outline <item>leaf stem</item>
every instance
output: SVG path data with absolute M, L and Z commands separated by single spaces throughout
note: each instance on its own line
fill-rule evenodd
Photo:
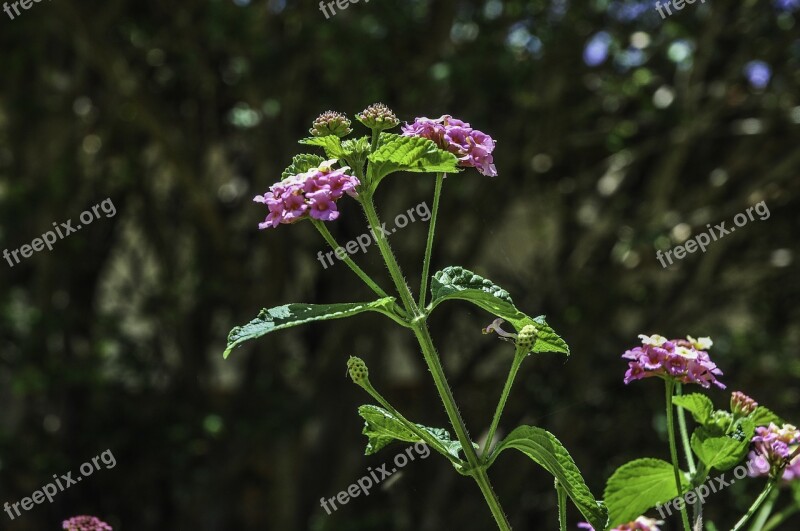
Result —
M 672 400 L 675 384 L 673 380 L 665 378 L 667 427 L 670 451 L 678 497 L 682 494 L 682 485 L 675 437 L 673 405 Z M 684 531 L 691 531 L 691 527 L 685 506 L 681 504 L 679 512 L 680 512 L 684 528 Z
M 380 230 L 380 220 L 375 209 L 371 195 L 366 194 L 360 199 L 368 221 L 376 237 L 376 241 L 405 308 L 412 320 L 411 325 L 442 401 L 470 468 L 468 472 L 476 481 L 487 503 L 500 530 L 510 531 L 510 525 L 490 484 L 486 470 L 480 463 L 463 420 L 457 407 L 438 355 L 432 341 L 426 322 L 426 317 L 416 305 L 411 292 L 403 276 L 399 265 L 384 235 Z
M 525 357 L 525 352 L 521 353 L 519 348 L 515 353 L 514 359 L 494 414 L 488 433 L 484 449 L 482 453 L 482 458 L 485 462 L 490 454 L 494 437 L 497 428 L 512 386 L 518 371 Z
M 431 256 L 437 218 L 441 192 L 443 187 L 444 173 L 437 173 L 435 186 L 432 211 L 430 220 L 425 253 L 423 262 L 423 266 L 418 304 L 420 308 L 424 308 L 426 303 L 426 295 Z
M 745 514 L 736 524 L 731 531 L 739 531 L 744 528 L 744 527 L 750 519 L 756 512 L 762 504 L 769 496 L 773 489 L 777 481 L 775 478 L 770 478 L 764 489 Z
M 694 476 L 696 472 L 696 465 L 688 434 L 684 407 L 677 406 L 677 413 L 678 423 L 682 441 L 683 449 L 689 470 L 690 474 Z M 676 396 L 682 396 L 682 384 L 677 382 L 675 392 Z
M 774 489 L 766 501 L 763 505 L 750 528 L 750 531 L 761 531 L 771 514 L 776 501 L 780 494 L 780 489 Z
M 363 281 L 378 295 L 383 298 L 390 296 L 368 275 L 345 253 L 345 257 L 343 260 L 359 278 Z M 334 251 L 341 248 L 323 221 L 312 219 L 312 223 L 319 232 Z
M 380 404 L 385 409 L 394 416 L 410 431 L 416 435 L 425 442 L 432 448 L 437 449 L 439 445 L 435 438 L 425 430 L 407 419 L 388 402 L 372 385 L 369 381 L 358 384 Z M 461 460 L 450 454 L 443 454 L 454 464 L 460 466 L 464 464 Z
M 566 520 L 567 516 L 566 511 L 566 502 L 567 498 L 566 491 L 563 487 L 558 480 L 555 480 L 555 486 L 557 494 L 558 504 L 559 526 L 560 531 L 566 531 L 567 527 L 566 528 L 567 524 Z
M 796 504 L 784 510 L 779 513 L 775 514 L 766 524 L 761 531 L 771 531 L 778 528 L 777 527 L 781 524 L 796 513 L 800 511 L 800 505 Z

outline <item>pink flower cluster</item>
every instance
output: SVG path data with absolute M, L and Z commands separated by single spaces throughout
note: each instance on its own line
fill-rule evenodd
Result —
M 355 189 L 360 183 L 359 179 L 345 173 L 348 167 L 332 170 L 335 159 L 326 161 L 318 167 L 296 175 L 291 176 L 271 186 L 267 193 L 255 197 L 253 201 L 266 204 L 269 212 L 264 222 L 259 224 L 259 229 L 275 228 L 280 224 L 290 224 L 308 217 L 319 220 L 330 221 L 337 219 L 339 215 L 336 202 L 344 193 L 356 197 Z
M 800 445 L 800 431 L 793 425 L 785 424 L 780 428 L 773 423 L 769 425 L 756 428 L 756 435 L 752 438 L 753 447 L 748 457 L 752 464 L 750 468 L 752 476 L 765 476 L 777 471 Z M 789 481 L 800 479 L 800 456 L 795 456 L 785 469 L 782 476 L 784 480 Z
M 442 149 L 450 152 L 457 156 L 462 167 L 475 167 L 481 174 L 495 177 L 497 173 L 491 154 L 495 147 L 495 141 L 488 135 L 478 130 L 471 128 L 470 124 L 453 118 L 449 115 L 444 115 L 436 120 L 418 116 L 412 124 L 408 124 L 402 127 L 402 136 L 416 136 L 429 139 Z
M 652 519 L 643 516 L 639 516 L 635 521 L 621 525 L 608 531 L 660 531 L 659 527 L 663 522 Z M 594 529 L 589 523 L 578 523 L 578 527 L 590 531 L 594 531 Z
M 695 339 L 690 336 L 685 340 L 680 339 L 668 340 L 662 336 L 656 335 L 649 336 L 639 335 L 643 345 L 627 351 L 621 357 L 629 361 L 629 368 L 625 375 L 624 382 L 628 384 L 633 381 L 651 377 L 670 378 L 682 383 L 697 383 L 708 389 L 712 383 L 724 390 L 725 386 L 715 377 L 723 374 L 711 360 L 705 349 L 710 348 L 713 344 L 710 338 Z
M 82 515 L 83 516 L 76 516 L 64 521 L 62 525 L 63 530 L 70 531 L 113 531 L 111 526 L 95 517 Z

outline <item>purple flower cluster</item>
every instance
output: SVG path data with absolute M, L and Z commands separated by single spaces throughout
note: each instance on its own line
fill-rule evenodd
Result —
M 790 457 L 800 444 L 800 431 L 793 425 L 785 424 L 780 428 L 772 422 L 769 426 L 756 427 L 756 435 L 752 438 L 753 447 L 748 457 L 751 464 L 751 476 L 763 476 L 775 473 L 783 466 L 786 460 Z M 800 478 L 800 457 L 796 457 L 784 468 L 783 479 L 789 481 Z
M 609 530 L 610 531 L 660 531 L 659 527 L 663 522 L 652 519 L 642 516 L 641 516 L 632 522 L 618 526 Z M 589 523 L 578 523 L 578 528 L 585 529 L 589 531 L 594 531 L 594 529 Z
M 332 221 L 339 217 L 336 201 L 346 193 L 354 197 L 358 194 L 354 191 L 360 183 L 358 178 L 346 174 L 347 166 L 333 171 L 332 166 L 337 160 L 329 160 L 317 167 L 296 175 L 291 176 L 271 186 L 266 194 L 254 198 L 255 202 L 267 204 L 269 212 L 264 222 L 259 224 L 259 229 L 275 228 L 280 224 L 291 224 L 307 217 L 319 220 Z
M 402 130 L 403 136 L 416 136 L 429 139 L 442 149 L 450 152 L 457 156 L 462 167 L 475 167 L 481 174 L 495 177 L 497 173 L 491 154 L 495 147 L 495 141 L 488 135 L 478 130 L 471 128 L 470 124 L 453 118 L 449 115 L 444 115 L 436 120 L 418 116 L 412 124 L 403 125 Z
M 642 346 L 626 351 L 621 357 L 629 361 L 629 368 L 625 375 L 624 382 L 628 384 L 633 381 L 651 377 L 670 378 L 682 383 L 697 383 L 708 389 L 712 383 L 724 390 L 725 385 L 718 381 L 716 376 L 722 375 L 722 371 L 713 363 L 705 349 L 710 348 L 713 344 L 710 338 L 703 338 L 695 339 L 690 336 L 685 340 L 680 339 L 670 340 L 658 335 L 647 336 L 641 334 Z
M 112 531 L 112 527 L 108 524 L 92 516 L 80 515 L 82 516 L 76 516 L 64 521 L 62 525 L 63 530 L 70 531 Z

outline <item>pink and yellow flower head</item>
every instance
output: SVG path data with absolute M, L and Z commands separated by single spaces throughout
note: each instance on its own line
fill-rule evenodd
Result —
M 62 529 L 68 531 L 112 531 L 112 527 L 106 523 L 93 516 L 88 516 L 82 515 L 70 518 L 62 522 Z
M 320 166 L 299 174 L 291 176 L 271 186 L 267 193 L 254 197 L 255 202 L 266 204 L 269 212 L 264 222 L 259 224 L 259 229 L 275 228 L 280 224 L 290 224 L 306 218 L 328 221 L 336 220 L 339 215 L 336 203 L 345 193 L 353 197 L 357 197 L 356 188 L 361 183 L 356 177 L 346 174 L 347 166 L 334 170 L 332 165 L 338 161 L 334 159 L 323 162 Z
M 769 425 L 758 427 L 752 441 L 753 445 L 748 457 L 751 464 L 751 476 L 755 477 L 760 476 L 773 475 L 785 465 L 782 478 L 787 481 L 800 479 L 800 456 L 795 456 L 790 463 L 786 463 L 800 445 L 800 431 L 793 425 L 785 424 L 780 427 L 773 423 Z
M 717 377 L 724 373 L 712 362 L 706 350 L 712 346 L 713 342 L 708 338 L 695 339 L 690 336 L 685 339 L 677 339 L 669 340 L 659 335 L 639 335 L 643 346 L 638 346 L 625 352 L 621 357 L 629 361 L 629 368 L 625 375 L 625 383 L 650 377 L 670 378 L 680 383 L 695 383 L 707 388 L 712 384 L 724 389 L 725 385 L 718 381 Z
M 459 165 L 463 167 L 475 167 L 482 175 L 497 176 L 496 168 L 493 162 L 492 152 L 495 147 L 495 141 L 488 135 L 478 130 L 471 128 L 470 124 L 454 118 L 449 115 L 444 115 L 437 119 L 418 117 L 412 124 L 408 124 L 402 127 L 402 136 L 416 136 L 429 139 L 442 149 L 453 153 L 459 160 Z

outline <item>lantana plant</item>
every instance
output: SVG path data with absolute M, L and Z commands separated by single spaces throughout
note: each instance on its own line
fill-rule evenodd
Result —
M 366 454 L 377 452 L 393 441 L 427 444 L 450 462 L 458 473 L 474 479 L 499 529 L 510 530 L 510 525 L 489 480 L 488 471 L 499 455 L 510 448 L 520 451 L 554 476 L 561 528 L 566 530 L 566 504 L 569 497 L 592 527 L 603 530 L 607 523 L 607 509 L 594 498 L 568 451 L 552 433 L 535 426 L 519 426 L 500 441 L 493 440 L 520 364 L 532 353 L 555 353 L 569 356 L 569 348 L 541 316 L 532 318 L 516 308 L 509 293 L 489 280 L 461 267 L 451 265 L 430 276 L 430 263 L 439 206 L 446 175 L 455 175 L 472 168 L 486 177 L 497 177 L 497 170 L 493 162 L 494 139 L 467 123 L 447 115 L 435 119 L 419 118 L 403 126 L 399 134 L 387 132 L 401 123 L 387 106 L 374 103 L 355 117 L 370 133 L 364 136 L 345 139 L 352 132 L 351 123 L 343 114 L 329 111 L 317 118 L 310 129 L 311 137 L 300 140 L 300 144 L 321 149 L 325 156 L 313 153 L 296 154 L 280 180 L 254 200 L 267 206 L 268 213 L 260 228 L 271 229 L 308 220 L 335 251 L 340 247 L 326 225 L 340 218 L 339 200 L 354 200 L 361 206 L 393 283 L 393 295 L 365 272 L 345 253 L 337 253 L 378 299 L 330 304 L 293 303 L 262 310 L 254 320 L 230 332 L 225 358 L 240 344 L 276 331 L 314 321 L 351 317 L 364 312 L 378 312 L 414 335 L 450 421 L 455 438 L 445 429 L 428 427 L 408 419 L 372 386 L 365 361 L 352 355 L 347 363 L 350 378 L 378 403 L 360 406 L 358 413 L 365 419 L 364 433 L 368 439 Z M 438 306 L 457 299 L 470 302 L 497 318 L 484 332 L 496 332 L 515 349 L 510 370 L 493 417 L 488 420 L 488 438 L 482 449 L 471 439 L 458 408 L 427 326 L 427 319 Z M 432 175 L 433 203 L 423 260 L 419 294 L 412 293 L 385 234 L 373 199 L 383 179 L 402 172 L 418 173 L 422 179 Z M 507 323 L 514 330 L 503 331 L 500 324 Z
M 610 518 L 605 528 L 616 531 L 631 530 L 659 531 L 662 522 L 642 515 L 656 506 L 661 517 L 666 503 L 668 515 L 676 507 L 684 531 L 717 530 L 715 523 L 703 519 L 704 495 L 716 494 L 717 490 L 747 476 L 767 479 L 761 493 L 731 530 L 740 531 L 750 524 L 749 531 L 772 531 L 800 510 L 800 431 L 740 391 L 732 392 L 728 409 L 716 410 L 711 399 L 701 393 L 683 394 L 682 385 L 698 385 L 705 389 L 727 387 L 717 378 L 724 375 L 707 353 L 714 343 L 708 338 L 668 339 L 659 335 L 639 335 L 642 344 L 625 352 L 621 357 L 629 362 L 624 378 L 626 384 L 653 377 L 662 379 L 665 383 L 667 435 L 669 440 L 670 462 L 652 458 L 638 459 L 620 466 L 608 480 L 604 495 Z M 773 514 L 781 489 L 775 487 L 785 487 L 792 492 L 792 500 L 783 511 Z M 675 419 L 676 415 L 687 470 L 683 471 L 679 461 Z M 690 412 L 697 426 L 690 438 L 684 411 Z M 735 468 L 735 478 L 725 482 L 724 473 Z M 710 477 L 717 480 L 712 490 L 704 484 Z M 747 466 L 740 465 L 747 459 Z
M 621 355 L 628 363 L 624 383 L 656 378 L 664 381 L 670 462 L 654 458 L 638 459 L 619 467 L 607 482 L 603 501 L 595 500 L 570 454 L 553 434 L 536 426 L 520 425 L 498 442 L 494 438 L 519 367 L 531 354 L 554 353 L 569 356 L 569 346 L 547 323 L 544 316 L 531 317 L 516 308 L 509 293 L 491 281 L 459 266 L 448 266 L 430 276 L 430 263 L 440 200 L 446 175 L 455 175 L 471 168 L 484 176 L 496 177 L 498 173 L 491 156 L 496 144 L 490 136 L 447 114 L 437 119 L 419 118 L 401 127 L 401 134 L 387 132 L 401 123 L 387 106 L 375 103 L 355 117 L 371 134 L 349 139 L 352 123 L 342 114 L 329 111 L 317 118 L 302 144 L 322 149 L 324 155 L 305 153 L 296 155 L 278 183 L 253 200 L 266 205 L 268 213 L 259 228 L 270 229 L 307 220 L 377 298 L 365 301 L 328 304 L 293 303 L 262 310 L 254 320 L 230 331 L 225 357 L 243 343 L 283 329 L 316 321 L 351 317 L 364 312 L 377 312 L 414 335 L 449 419 L 455 438 L 446 429 L 426 426 L 408 419 L 371 385 L 367 364 L 358 356 L 348 356 L 348 376 L 378 403 L 359 406 L 358 414 L 365 419 L 366 454 L 376 453 L 394 441 L 427 444 L 448 460 L 458 473 L 474 479 L 499 529 L 510 530 L 509 522 L 489 480 L 488 471 L 500 454 L 510 448 L 521 452 L 554 476 L 560 531 L 567 530 L 567 499 L 571 499 L 586 521 L 579 528 L 601 531 L 660 531 L 665 520 L 645 515 L 647 511 L 699 489 L 714 471 L 726 472 L 750 456 L 750 477 L 766 477 L 764 489 L 731 531 L 740 531 L 751 521 L 751 531 L 771 531 L 800 509 L 800 431 L 739 391 L 732 394 L 729 410 L 715 410 L 712 400 L 701 393 L 683 395 L 683 385 L 697 385 L 704 389 L 726 389 L 720 378 L 724 375 L 707 353 L 714 343 L 708 338 L 671 339 L 656 335 L 640 335 L 641 344 Z M 482 449 L 469 437 L 427 326 L 428 317 L 440 305 L 451 300 L 468 301 L 495 317 L 482 333 L 495 333 L 514 348 L 509 373 L 492 418 L 488 420 L 486 443 Z M 415 297 L 395 257 L 374 204 L 374 197 L 384 177 L 403 172 L 434 175 L 433 205 L 423 260 L 419 292 Z M 393 296 L 365 272 L 341 248 L 326 226 L 339 218 L 339 200 L 355 200 L 361 207 L 392 280 Z M 684 531 L 717 530 L 713 523 L 703 521 L 702 500 L 692 504 L 692 517 L 680 503 L 679 515 Z M 793 490 L 793 502 L 781 513 L 771 514 L 784 484 Z M 675 425 L 676 415 L 687 471 L 681 471 Z M 684 411 L 690 411 L 697 425 L 690 439 Z

